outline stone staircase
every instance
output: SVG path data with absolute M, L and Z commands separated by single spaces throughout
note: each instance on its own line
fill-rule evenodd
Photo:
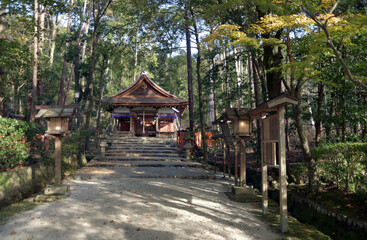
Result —
M 186 161 L 185 157 L 177 152 L 176 142 L 174 138 L 138 137 L 119 136 L 119 134 L 115 134 L 108 139 L 108 146 L 105 158 L 98 156 L 88 163 L 86 168 L 83 169 L 76 174 L 74 174 L 74 178 L 80 179 L 93 177 L 102 178 L 110 177 L 117 178 L 170 178 L 179 178 L 202 179 L 214 178 L 213 174 L 203 169 L 200 163 L 190 161 Z

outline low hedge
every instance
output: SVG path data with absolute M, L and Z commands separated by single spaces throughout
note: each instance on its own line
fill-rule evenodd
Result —
M 313 156 L 317 159 L 317 163 L 318 173 L 324 181 L 334 184 L 339 189 L 353 192 L 366 194 L 367 188 L 367 143 L 357 143 L 345 142 L 347 143 L 327 144 L 313 148 L 312 151 Z
M 6 118 L 0 118 L 0 168 L 5 169 L 13 167 L 17 165 L 27 163 L 30 151 L 35 149 L 40 146 L 40 139 L 36 137 L 38 133 L 39 134 L 43 134 L 45 130 L 41 125 L 34 123 L 22 121 L 14 119 Z

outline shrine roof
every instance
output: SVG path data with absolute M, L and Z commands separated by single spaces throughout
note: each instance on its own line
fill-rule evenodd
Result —
M 101 100 L 112 105 L 125 106 L 148 106 L 152 105 L 161 106 L 184 106 L 188 105 L 188 100 L 181 99 L 170 93 L 166 91 L 155 83 L 147 76 L 143 74 L 139 78 L 139 79 L 130 86 L 121 92 L 115 95 L 108 98 Z

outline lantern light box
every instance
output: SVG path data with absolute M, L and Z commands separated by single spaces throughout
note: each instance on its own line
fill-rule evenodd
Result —
M 71 118 L 75 116 L 75 111 L 76 105 L 70 105 L 68 106 L 36 106 L 39 110 L 38 115 L 37 113 L 36 118 L 38 118 L 43 117 L 47 119 L 47 134 L 52 135 L 67 134 L 68 132 L 68 124 L 69 118 Z
M 248 117 L 248 119 L 240 119 L 242 118 L 233 121 L 233 126 L 234 134 L 241 137 L 251 136 L 252 134 L 252 126 L 251 121 Z

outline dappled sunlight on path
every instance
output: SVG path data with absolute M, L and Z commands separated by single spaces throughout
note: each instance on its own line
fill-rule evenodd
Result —
M 1 239 L 132 239 L 251 239 L 275 239 L 279 238 L 276 234 L 271 232 L 253 216 L 261 211 L 250 204 L 238 203 L 229 201 L 224 192 L 229 190 L 229 186 L 221 180 L 154 179 L 99 179 L 97 180 L 79 181 L 75 180 L 66 182 L 71 186 L 71 194 L 69 198 L 46 204 L 12 218 L 0 227 Z

